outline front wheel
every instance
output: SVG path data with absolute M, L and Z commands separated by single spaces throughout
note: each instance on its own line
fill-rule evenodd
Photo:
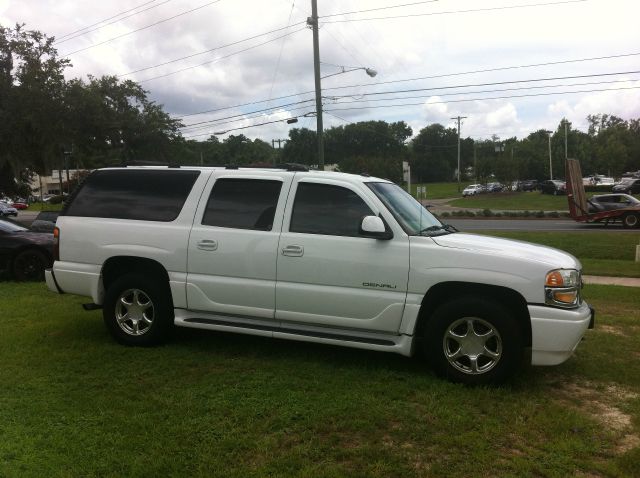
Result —
M 640 227 L 640 214 L 628 213 L 623 216 L 622 220 L 623 224 L 623 227 L 628 228 L 636 228 Z
M 497 302 L 480 297 L 469 296 L 441 305 L 433 314 L 426 329 L 424 344 L 426 354 L 437 374 L 452 381 L 472 385 L 494 384 L 501 383 L 514 374 L 522 362 L 524 349 L 522 333 L 513 314 Z
M 130 274 L 121 277 L 114 281 L 107 290 L 105 297 L 103 311 L 103 319 L 108 330 L 117 341 L 125 345 L 133 345 L 144 346 L 153 345 L 163 342 L 168 336 L 173 323 L 174 315 L 168 285 L 158 280 L 154 280 L 138 274 Z

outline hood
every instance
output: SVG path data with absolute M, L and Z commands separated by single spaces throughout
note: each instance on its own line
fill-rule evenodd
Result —
M 45 247 L 52 247 L 53 243 L 53 234 L 49 233 L 26 231 L 21 232 L 16 232 L 11 235 L 15 238 L 22 239 L 26 242 L 39 245 Z
M 439 246 L 460 249 L 476 251 L 503 257 L 511 257 L 546 264 L 552 268 L 581 269 L 581 264 L 574 256 L 561 250 L 527 242 L 473 234 L 460 233 L 431 237 Z

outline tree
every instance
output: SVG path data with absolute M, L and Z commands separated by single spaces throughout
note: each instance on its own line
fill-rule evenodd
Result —
M 412 153 L 411 162 L 412 174 L 417 182 L 449 181 L 453 178 L 457 165 L 457 130 L 453 128 L 448 128 L 436 123 L 423 128 L 410 144 Z
M 53 39 L 37 31 L 26 31 L 23 25 L 17 25 L 13 28 L 0 27 L 0 164 L 9 162 L 15 173 L 30 168 L 40 173 L 48 169 L 62 158 L 62 149 L 64 126 L 60 120 L 60 114 L 65 83 L 63 75 L 64 70 L 69 64 L 69 60 L 57 58 L 57 52 L 53 46 Z

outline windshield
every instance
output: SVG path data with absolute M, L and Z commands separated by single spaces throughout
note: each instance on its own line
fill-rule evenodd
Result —
M 28 229 L 19 225 L 14 223 L 7 220 L 0 220 L 0 231 L 5 232 L 19 232 L 28 231 Z
M 404 229 L 407 234 L 412 235 L 426 234 L 430 235 L 448 233 L 453 231 L 442 223 L 417 201 L 410 195 L 397 185 L 392 183 L 365 183 L 385 205 Z

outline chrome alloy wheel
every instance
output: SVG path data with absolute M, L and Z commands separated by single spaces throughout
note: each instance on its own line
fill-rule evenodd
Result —
M 466 374 L 475 375 L 486 373 L 497 365 L 502 355 L 502 340 L 498 331 L 489 323 L 482 319 L 475 317 L 464 317 L 453 322 L 447 328 L 443 338 L 443 348 L 446 359 L 456 369 Z
M 128 289 L 121 293 L 116 303 L 115 312 L 115 318 L 120 328 L 126 333 L 133 336 L 139 336 L 144 334 L 150 330 L 155 315 L 153 303 L 147 294 L 141 290 L 137 289 Z

